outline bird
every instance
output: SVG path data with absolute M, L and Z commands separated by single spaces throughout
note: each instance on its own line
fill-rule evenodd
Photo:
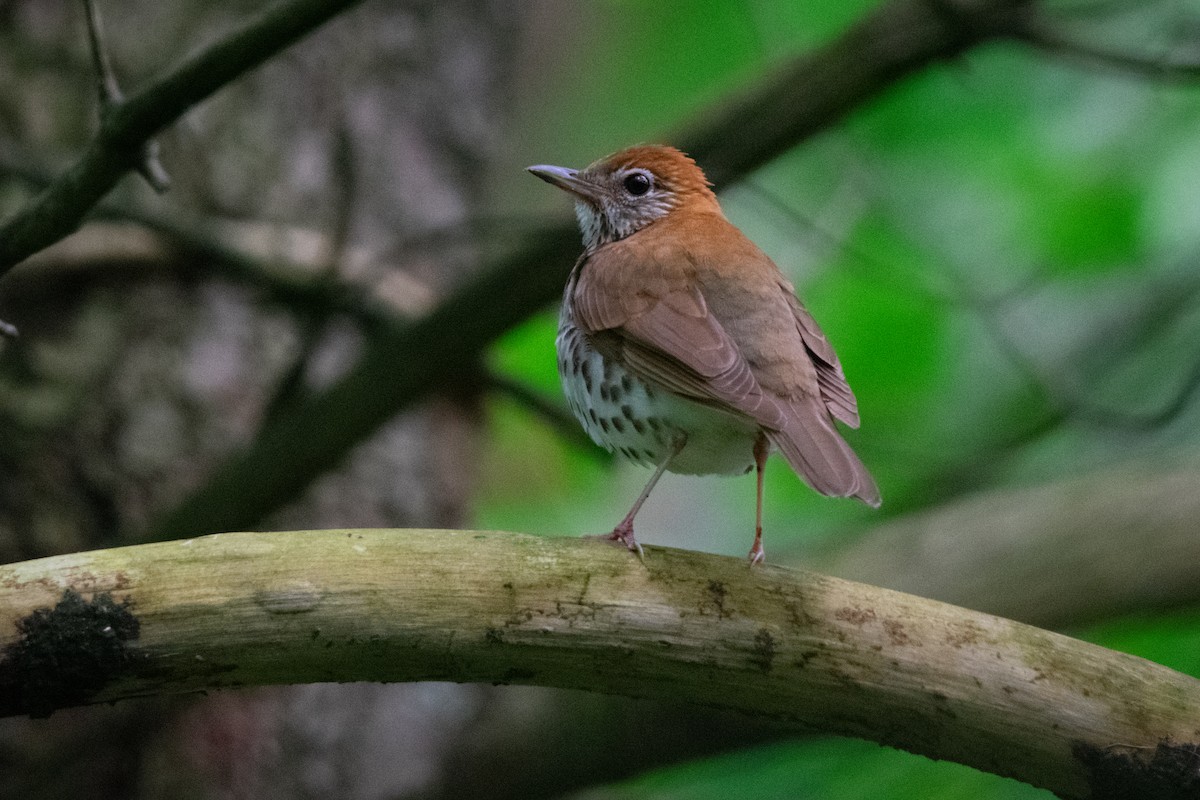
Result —
M 664 473 L 736 475 L 757 471 L 756 526 L 749 564 L 762 563 L 763 470 L 770 452 L 777 450 L 801 479 L 822 495 L 854 498 L 878 508 L 881 495 L 870 473 L 838 431 L 834 420 L 858 428 L 858 405 L 834 349 L 777 265 L 726 218 L 709 181 L 692 157 L 667 145 L 636 145 L 601 158 L 582 170 L 538 164 L 527 171 L 572 195 L 584 247 L 565 285 L 556 338 L 557 364 L 568 406 L 594 442 L 629 460 L 656 468 L 627 515 L 606 537 L 645 558 L 634 532 L 634 518 Z

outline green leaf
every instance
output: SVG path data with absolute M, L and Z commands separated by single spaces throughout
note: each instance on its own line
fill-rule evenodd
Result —
M 1128 183 L 1114 179 L 1091 182 L 1081 179 L 1076 171 L 1072 174 L 1060 174 L 1056 186 L 1059 195 L 1040 205 L 1036 232 L 1039 236 L 1048 263 L 1059 270 L 1073 272 L 1096 272 L 1118 267 L 1136 266 L 1139 253 L 1138 223 L 1142 213 L 1142 205 L 1138 195 Z
M 574 800 L 722 800 L 733 797 L 742 800 L 859 800 L 909 800 L 1052 800 L 1049 792 L 948 762 L 940 762 L 856 740 L 822 738 L 779 743 L 745 750 L 649 773 L 620 784 L 591 790 L 576 796 Z
M 1186 608 L 1156 614 L 1146 613 L 1131 615 L 1092 626 L 1079 634 L 1083 638 L 1106 647 L 1140 656 L 1200 679 L 1200 608 Z

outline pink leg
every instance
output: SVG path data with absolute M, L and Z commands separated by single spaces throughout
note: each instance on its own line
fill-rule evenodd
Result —
M 659 465 L 625 517 L 613 530 L 609 535 L 602 537 L 611 541 L 623 543 L 630 551 L 636 552 L 640 558 L 644 560 L 644 553 L 634 534 L 633 524 L 634 518 L 665 471 L 671 461 L 683 448 L 686 443 L 686 435 L 681 435 L 676 439 L 671 451 Z
M 756 465 L 757 492 L 756 497 L 756 532 L 754 542 L 749 554 L 748 558 L 751 565 L 763 562 L 766 557 L 762 545 L 762 519 L 764 470 L 769 451 L 769 444 L 764 434 L 760 433 L 755 442 L 753 451 Z

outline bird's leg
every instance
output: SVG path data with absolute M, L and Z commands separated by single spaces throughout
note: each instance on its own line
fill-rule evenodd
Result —
M 637 553 L 639 557 L 644 560 L 644 553 L 640 544 L 635 538 L 633 524 L 634 518 L 670 463 L 684 447 L 687 439 L 686 435 L 681 433 L 673 441 L 671 450 L 660 463 L 625 517 L 613 530 L 610 534 L 603 538 L 624 544 L 629 550 Z
M 748 558 L 751 565 L 763 562 L 766 557 L 762 545 L 762 518 L 763 500 L 764 470 L 769 451 L 769 444 L 764 433 L 760 432 L 754 444 L 753 452 L 755 460 L 757 489 L 756 500 L 756 530 L 754 542 L 749 554 Z

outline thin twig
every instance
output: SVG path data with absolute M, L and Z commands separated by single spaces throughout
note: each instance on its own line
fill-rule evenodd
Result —
M 291 0 L 275 5 L 228 36 L 192 56 L 162 78 L 115 107 L 103 118 L 100 129 L 80 158 L 46 190 L 0 225 L 0 276 L 22 260 L 73 232 L 96 203 L 128 172 L 143 163 L 145 142 L 196 104 L 361 0 Z
M 102 31 L 102 26 L 98 8 L 94 0 L 83 0 L 85 8 L 90 49 L 96 74 L 97 88 L 103 114 L 112 106 L 119 104 L 123 98 L 108 53 Z
M 99 11 L 95 0 L 83 0 L 85 7 L 89 40 L 96 76 L 102 122 L 124 99 L 111 62 L 103 33 Z M 152 188 L 161 195 L 170 188 L 171 180 L 161 162 L 159 143 L 152 139 L 145 142 L 141 150 L 141 158 L 137 166 L 138 171 Z
M 1145 431 L 1155 429 L 1169 422 L 1185 409 L 1191 399 L 1200 388 L 1200 358 L 1193 360 L 1187 369 L 1187 376 L 1176 392 L 1158 408 L 1142 412 L 1092 403 L 1060 382 L 1053 371 L 1042 368 L 1004 329 L 999 317 L 1001 305 L 988 299 L 974 300 L 964 284 L 960 285 L 961 304 L 972 310 L 997 347 L 1015 368 L 1024 375 L 1029 384 L 1038 388 L 1049 406 L 1051 418 L 1061 421 L 1069 420 L 1095 428 Z
M 749 190 L 771 209 L 791 222 L 811 231 L 819 238 L 848 257 L 849 264 L 866 278 L 884 284 L 898 294 L 907 295 L 916 300 L 953 304 L 956 298 L 944 291 L 929 284 L 925 274 L 900 274 L 896 266 L 884 257 L 868 251 L 837 235 L 808 215 L 793 207 L 781 196 L 758 181 L 752 180 L 743 183 L 741 188 Z
M 161 162 L 161 147 L 157 140 L 152 139 L 146 142 L 142 149 L 142 157 L 137 168 L 139 173 L 157 193 L 162 194 L 169 190 L 171 185 L 171 179 Z
M 1029 22 L 1015 31 L 1016 38 L 1051 54 L 1071 59 L 1090 66 L 1097 66 L 1157 81 L 1193 84 L 1200 80 L 1200 59 L 1184 61 L 1170 61 L 1138 53 L 1118 50 L 1074 39 L 1056 26 L 1031 18 Z
M 353 222 L 357 189 L 353 141 L 344 109 L 339 108 L 340 113 L 334 128 L 334 139 L 328 154 L 334 197 L 331 232 L 326 238 L 327 243 L 315 279 L 318 286 L 329 287 L 338 283 L 339 267 L 345 258 Z M 263 420 L 266 425 L 304 399 L 307 388 L 305 379 L 313 359 L 329 328 L 330 314 L 323 309 L 302 310 L 296 309 L 292 312 L 298 328 L 299 349 L 264 405 Z

